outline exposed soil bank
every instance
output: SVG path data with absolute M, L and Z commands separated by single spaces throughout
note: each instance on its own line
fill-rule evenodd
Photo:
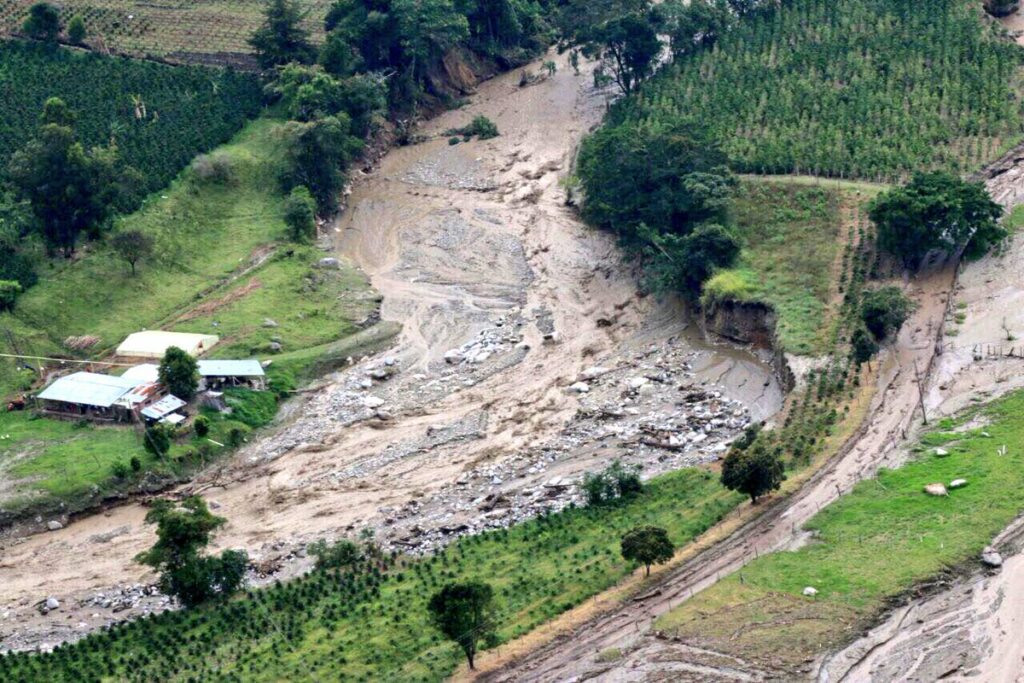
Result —
M 428 136 L 464 124 L 481 112 L 497 123 L 501 137 L 450 146 L 445 138 L 388 152 L 377 170 L 356 181 L 347 211 L 334 228 L 339 251 L 362 267 L 384 297 L 381 317 L 404 328 L 393 351 L 353 363 L 289 410 L 291 421 L 176 492 L 201 492 L 229 523 L 217 540 L 220 547 L 244 548 L 273 578 L 287 578 L 309 567 L 302 548 L 311 539 L 347 535 L 369 527 L 385 545 L 425 551 L 461 533 L 507 524 L 545 509 L 557 509 L 578 498 L 574 481 L 620 457 L 643 464 L 647 474 L 715 459 L 747 420 L 771 417 L 781 405 L 782 393 L 769 366 L 749 353 L 705 343 L 672 303 L 639 295 L 632 271 L 609 236 L 584 227 L 568 207 L 560 181 L 584 132 L 599 120 L 605 96 L 559 58 L 557 74 L 523 89 L 515 72 L 484 83 L 470 106 L 444 114 L 424 127 Z M 162 596 L 142 596 L 153 577 L 131 559 L 156 538 L 142 523 L 145 507 L 129 505 L 75 522 L 63 530 L 9 542 L 0 550 L 0 648 L 47 647 L 118 619 L 167 607 Z M 42 617 L 32 606 L 51 594 L 62 602 L 58 610 Z
M 777 313 L 768 305 L 763 303 L 726 300 L 705 308 L 701 314 L 702 326 L 705 332 L 733 342 L 761 350 L 769 354 L 777 379 L 787 392 L 792 390 L 796 384 L 796 378 L 787 359 L 787 354 L 779 347 L 777 333 Z

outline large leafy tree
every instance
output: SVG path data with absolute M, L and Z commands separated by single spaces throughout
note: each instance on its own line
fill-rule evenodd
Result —
M 40 2 L 30 6 L 29 15 L 23 25 L 23 31 L 30 37 L 46 42 L 53 43 L 57 41 L 61 28 L 59 12 L 55 6 L 45 2 Z
M 649 576 L 651 565 L 666 562 L 671 559 L 674 553 L 674 548 L 665 529 L 652 526 L 643 526 L 631 530 L 624 535 L 621 541 L 621 555 L 628 561 L 640 563 L 645 566 L 645 575 Z
M 661 49 L 657 33 L 658 15 L 653 12 L 651 0 L 569 0 L 562 7 L 559 17 L 559 27 L 563 45 L 579 50 L 586 56 L 598 59 L 600 72 L 609 74 L 625 95 L 635 91 L 641 82 L 651 75 Z
M 317 203 L 319 213 L 326 216 L 337 208 L 337 197 L 345 182 L 346 177 L 343 169 L 358 152 L 363 142 L 350 134 L 350 119 L 345 113 L 340 114 L 305 123 L 292 121 L 283 126 L 283 134 L 286 140 L 286 184 L 289 188 L 299 186 L 307 187 Z
M 725 0 L 668 0 L 652 8 L 659 31 L 668 36 L 670 47 L 674 60 L 715 44 L 718 39 L 731 25 L 733 17 Z
M 1006 232 L 999 223 L 1003 210 L 989 195 L 983 184 L 963 180 L 945 172 L 916 173 L 910 182 L 880 195 L 872 204 L 869 216 L 878 228 L 878 245 L 901 260 L 910 270 L 919 268 L 925 256 L 934 249 L 952 253 L 965 247 L 969 253 L 979 254 L 1004 237 Z
M 293 62 L 310 63 L 316 59 L 317 52 L 309 40 L 309 33 L 301 25 L 304 14 L 298 3 L 291 0 L 269 0 L 265 10 L 264 22 L 248 41 L 254 49 L 261 67 L 268 68 Z
M 612 230 L 628 241 L 636 239 L 641 224 L 662 234 L 668 232 L 685 235 L 702 222 L 724 220 L 727 205 L 736 181 L 726 168 L 727 158 L 716 142 L 709 138 L 702 128 L 679 119 L 674 119 L 655 125 L 628 122 L 602 128 L 584 141 L 579 158 L 579 172 L 585 196 L 583 214 L 590 222 Z
M 493 588 L 484 582 L 471 582 L 447 584 L 429 600 L 428 609 L 434 624 L 445 636 L 458 644 L 466 655 L 470 669 L 474 669 L 474 662 L 479 642 L 492 638 L 495 632 L 495 623 L 493 617 Z
M 248 562 L 247 554 L 241 551 L 227 550 L 216 556 L 205 556 L 203 551 L 209 543 L 214 532 L 226 523 L 226 519 L 212 514 L 201 496 L 191 496 L 178 503 L 167 500 L 156 500 L 145 517 L 146 523 L 157 525 L 157 541 L 152 548 L 136 556 L 136 561 L 154 568 L 161 573 L 160 587 L 163 592 L 176 597 L 186 606 L 193 606 L 217 597 L 228 597 L 241 585 Z
M 893 286 L 887 286 L 865 292 L 862 300 L 861 315 L 865 326 L 874 336 L 878 340 L 883 340 L 896 334 L 910 315 L 912 308 L 912 303 L 903 293 L 899 287 Z
M 84 231 L 94 235 L 110 214 L 117 200 L 120 177 L 117 147 L 85 149 L 76 138 L 73 128 L 74 115 L 59 98 L 51 98 L 45 103 L 40 126 L 34 139 L 13 155 L 8 166 L 8 176 L 22 198 L 29 202 L 47 247 L 52 251 L 61 250 L 65 256 L 72 256 L 79 237 Z
M 747 448 L 733 448 L 723 461 L 721 476 L 721 483 L 728 489 L 738 491 L 750 496 L 752 503 L 756 503 L 759 497 L 773 490 L 778 490 L 785 479 L 784 469 L 778 448 L 767 445 L 763 439 L 757 439 Z
M 655 289 L 680 291 L 692 296 L 700 295 L 702 284 L 711 277 L 717 269 L 731 266 L 739 255 L 741 249 L 738 241 L 729 230 L 718 224 L 708 223 L 697 226 L 691 233 L 684 236 L 672 233 L 658 233 L 647 229 L 641 230 L 641 235 L 651 242 L 647 251 L 651 259 L 648 269 L 648 275 Z
M 159 380 L 167 389 L 170 393 L 186 401 L 193 397 L 198 387 L 199 376 L 197 362 L 193 357 L 183 350 L 172 345 L 166 351 L 158 369 Z

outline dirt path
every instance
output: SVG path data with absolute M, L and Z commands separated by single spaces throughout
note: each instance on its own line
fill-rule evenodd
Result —
M 641 295 L 612 240 L 578 223 L 560 185 L 581 135 L 600 118 L 605 98 L 560 60 L 554 77 L 520 89 L 518 72 L 484 83 L 468 107 L 442 115 L 426 127 L 439 139 L 388 153 L 378 170 L 356 182 L 347 212 L 333 232 L 340 253 L 364 267 L 384 297 L 382 316 L 404 326 L 393 351 L 355 363 L 287 413 L 291 418 L 179 492 L 200 491 L 229 523 L 218 539 L 219 546 L 245 548 L 275 578 L 288 578 L 308 568 L 302 547 L 313 538 L 343 536 L 369 527 L 386 546 L 425 551 L 464 533 L 507 524 L 579 499 L 573 481 L 619 457 L 643 464 L 647 475 L 716 458 L 747 420 L 769 418 L 780 406 L 781 393 L 767 366 L 750 355 L 699 341 L 674 306 Z M 48 647 L 116 620 L 166 608 L 167 600 L 147 587 L 152 578 L 131 557 L 154 541 L 140 505 L 130 505 L 80 520 L 59 531 L 7 542 L 0 551 L 0 648 Z M 480 112 L 494 120 L 502 133 L 499 138 L 449 146 L 443 132 Z M 44 616 L 33 606 L 52 594 L 62 605 Z M 644 443 L 650 433 L 674 444 L 669 450 Z

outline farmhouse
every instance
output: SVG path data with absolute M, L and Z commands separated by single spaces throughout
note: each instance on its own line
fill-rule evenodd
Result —
M 257 390 L 263 390 L 266 386 L 266 381 L 264 369 L 258 360 L 199 360 L 197 364 L 201 380 L 201 389 L 218 390 L 227 387 L 236 387 L 240 386 Z
M 155 384 L 132 379 L 88 372 L 77 372 L 70 375 L 59 378 L 37 396 L 41 412 L 60 417 L 84 418 L 100 421 L 131 421 L 137 411 L 160 397 L 159 387 Z
M 116 355 L 134 358 L 151 358 L 158 359 L 163 357 L 168 348 L 173 346 L 181 349 L 194 357 L 198 356 L 212 348 L 220 339 L 215 335 L 174 332 L 169 332 L 158 330 L 148 330 L 130 334 L 117 348 Z

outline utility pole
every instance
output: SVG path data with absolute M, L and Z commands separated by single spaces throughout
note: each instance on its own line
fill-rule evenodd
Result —
M 919 403 L 923 418 L 924 424 L 927 425 L 928 421 L 923 398 L 923 387 L 918 367 L 917 361 L 915 358 L 914 363 L 915 377 L 916 379 L 919 397 Z

